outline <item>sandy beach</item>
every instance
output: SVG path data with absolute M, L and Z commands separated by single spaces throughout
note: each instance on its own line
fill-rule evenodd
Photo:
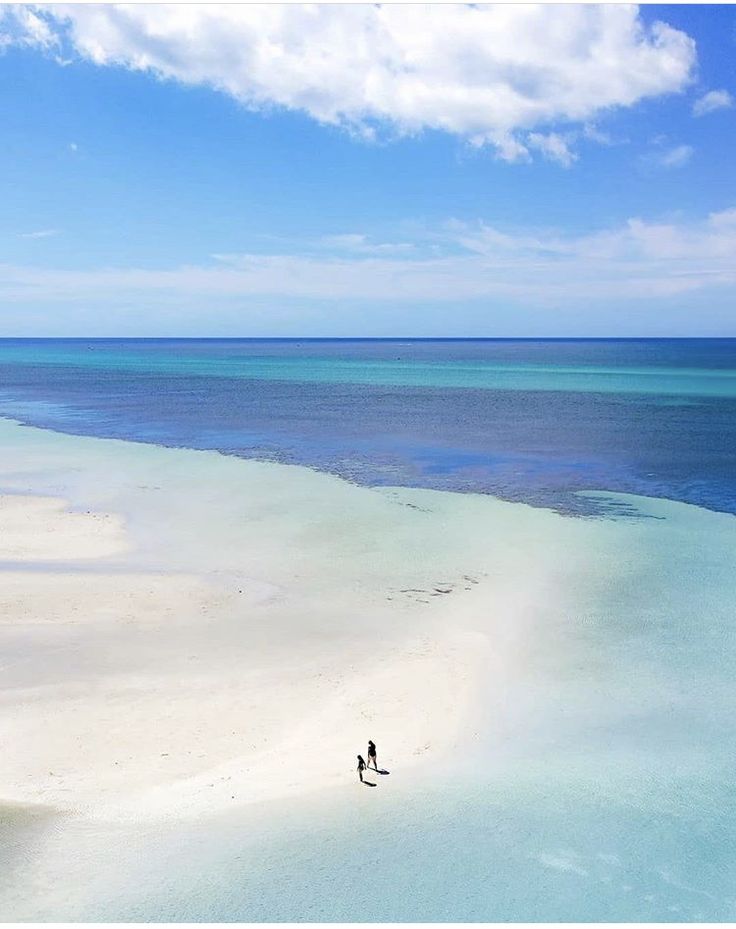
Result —
M 459 741 L 472 738 L 473 700 L 491 661 L 489 642 L 473 622 L 488 606 L 483 558 L 463 562 L 456 548 L 445 545 L 462 527 L 444 521 L 434 544 L 421 533 L 421 524 L 438 519 L 415 502 L 416 492 L 375 492 L 303 469 L 224 459 L 215 453 L 176 451 L 54 435 L 3 423 L 4 456 L 0 486 L 19 490 L 0 497 L 0 633 L 3 643 L 2 738 L 10 746 L 0 776 L 0 798 L 9 803 L 39 805 L 96 819 L 129 820 L 195 817 L 231 806 L 325 790 L 356 789 L 355 756 L 372 736 L 391 778 L 378 777 L 381 790 L 406 779 L 420 762 L 439 759 Z M 420 556 L 415 547 L 420 534 L 426 545 Z
M 655 825 L 668 810 L 721 822 L 729 720 L 715 712 L 732 704 L 733 684 L 720 655 L 732 653 L 733 517 L 663 500 L 622 499 L 632 518 L 578 520 L 485 496 L 409 488 L 366 488 L 305 468 L 121 441 L 68 436 L 0 420 L 0 737 L 5 748 L 0 774 L 0 907 L 16 919 L 292 919 L 296 916 L 470 918 L 490 912 L 486 886 L 492 878 L 504 901 L 499 912 L 513 918 L 529 872 L 569 894 L 560 913 L 575 915 L 584 886 L 602 915 L 621 912 L 621 895 L 633 886 L 630 914 L 730 912 L 728 895 L 705 897 L 712 875 L 688 881 L 661 851 Z M 367 775 L 376 787 L 360 786 L 354 762 L 372 737 L 385 775 Z M 542 889 L 523 912 L 534 919 L 549 915 Z M 330 896 L 338 870 L 350 892 Z M 472 875 L 475 896 L 463 897 L 466 875 Z M 376 829 L 377 844 L 361 841 Z

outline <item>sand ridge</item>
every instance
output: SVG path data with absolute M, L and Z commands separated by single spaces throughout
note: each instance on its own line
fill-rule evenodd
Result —
M 164 503 L 147 506 L 151 488 L 164 486 L 164 477 L 152 475 L 131 494 L 127 478 L 113 475 L 109 484 L 128 489 L 125 513 L 98 508 L 95 466 L 80 480 L 79 444 L 100 455 L 99 440 L 80 440 L 48 434 L 35 437 L 40 458 L 49 444 L 57 455 L 52 474 L 57 487 L 66 445 L 75 459 L 74 502 L 44 495 L 49 481 L 37 480 L 39 494 L 0 496 L 1 547 L 0 636 L 3 646 L 0 728 L 2 742 L 13 747 L 0 772 L 0 799 L 5 802 L 38 804 L 98 819 L 127 820 L 193 817 L 232 805 L 355 786 L 354 757 L 370 736 L 378 743 L 381 762 L 393 770 L 380 789 L 456 744 L 472 704 L 489 640 L 475 629 L 447 621 L 448 611 L 481 603 L 484 592 L 460 573 L 410 559 L 403 565 L 377 547 L 378 532 L 356 533 L 366 492 L 329 477 L 340 490 L 330 512 L 328 500 L 306 501 L 295 517 L 292 494 L 284 501 L 279 480 L 303 469 L 260 472 L 268 478 L 254 489 L 259 517 L 223 527 L 222 559 L 211 546 L 228 500 L 210 501 L 212 525 L 191 526 L 186 509 L 199 473 L 187 474 L 187 458 L 197 453 L 168 453 L 183 469 Z M 389 512 L 399 534 L 417 514 L 383 495 L 375 503 Z M 183 568 L 197 551 L 197 529 L 202 536 L 202 571 Z M 311 549 L 293 552 L 294 537 L 312 537 Z M 34 476 L 40 463 L 21 442 Z M 254 478 L 247 462 L 229 462 L 242 468 L 242 479 Z M 107 443 L 106 453 L 114 458 L 122 443 Z

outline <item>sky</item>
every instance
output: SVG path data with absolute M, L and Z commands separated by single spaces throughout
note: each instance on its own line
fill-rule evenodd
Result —
M 65 5 L 0 7 L 0 336 L 368 336 L 736 336 L 736 6 L 228 5 Z

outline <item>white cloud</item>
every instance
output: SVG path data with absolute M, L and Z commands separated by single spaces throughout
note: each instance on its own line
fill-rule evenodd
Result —
M 55 236 L 58 234 L 58 230 L 54 229 L 46 229 L 25 233 L 20 233 L 18 237 L 28 239 L 40 239 Z
M 0 48 L 10 45 L 20 45 L 48 50 L 56 46 L 57 42 L 54 24 L 50 24 L 40 13 L 29 6 L 13 5 L 0 5 Z
M 566 165 L 575 157 L 552 129 L 585 125 L 614 106 L 631 106 L 644 98 L 681 91 L 689 82 L 696 62 L 695 43 L 684 33 L 661 22 L 644 25 L 635 6 L 623 5 L 291 5 L 79 5 L 49 6 L 15 14 L 14 39 L 46 48 L 55 43 L 94 63 L 150 72 L 162 78 L 214 87 L 254 110 L 278 107 L 305 112 L 321 123 L 340 126 L 371 139 L 379 130 L 405 135 L 435 129 L 463 138 L 474 145 L 491 145 L 506 160 L 528 159 L 530 146 Z
M 596 126 L 591 124 L 586 124 L 583 129 L 583 136 L 590 141 L 595 142 L 604 146 L 610 146 L 615 144 L 613 139 L 609 133 L 601 130 Z
M 708 92 L 695 101 L 692 112 L 694 116 L 699 117 L 707 114 L 719 109 L 732 107 L 734 102 L 732 96 L 727 90 L 722 89 Z
M 709 225 L 716 228 L 736 226 L 736 207 L 709 214 L 708 220 Z
M 658 154 L 654 157 L 654 162 L 659 165 L 666 168 L 675 168 L 682 167 L 690 161 L 694 153 L 693 146 L 683 144 L 674 147 L 662 153 Z
M 374 242 L 368 235 L 355 233 L 335 235 L 323 236 L 315 242 L 315 247 L 357 254 L 369 255 L 392 254 L 406 252 L 413 250 L 415 244 L 408 242 Z
M 705 220 L 694 222 L 648 222 L 638 218 L 629 219 L 623 226 L 582 236 L 567 236 L 555 232 L 541 231 L 535 234 L 505 234 L 482 223 L 472 226 L 456 222 L 448 225 L 448 233 L 467 250 L 497 261 L 512 260 L 519 270 L 545 267 L 550 270 L 580 266 L 576 274 L 590 272 L 592 281 L 599 280 L 605 290 L 616 289 L 616 278 L 620 276 L 623 289 L 645 280 L 651 282 L 660 277 L 659 287 L 666 287 L 666 278 L 679 278 L 689 286 L 710 286 L 716 282 L 730 285 L 736 282 L 736 207 L 709 214 Z
M 569 147 L 569 140 L 556 133 L 543 134 L 539 133 L 530 133 L 527 138 L 527 146 L 539 150 L 547 159 L 558 163 L 565 167 L 570 167 L 578 157 Z
M 306 242 L 302 250 L 288 253 L 219 255 L 213 264 L 154 270 L 136 268 L 71 271 L 6 266 L 0 269 L 0 304 L 5 306 L 72 302 L 105 307 L 124 301 L 146 307 L 187 305 L 222 306 L 233 300 L 247 301 L 266 297 L 331 302 L 335 309 L 355 300 L 395 306 L 412 302 L 456 304 L 472 300 L 498 299 L 525 307 L 582 306 L 594 313 L 596 304 L 620 300 L 644 302 L 721 289 L 726 295 L 736 292 L 736 206 L 693 222 L 653 222 L 635 218 L 620 226 L 580 237 L 550 230 L 505 231 L 483 223 L 449 222 L 418 237 L 410 255 L 351 254 L 314 252 L 313 240 Z
M 679 145 L 669 150 L 662 155 L 659 162 L 665 167 L 681 167 L 688 163 L 691 159 L 694 153 L 693 147 L 689 145 Z

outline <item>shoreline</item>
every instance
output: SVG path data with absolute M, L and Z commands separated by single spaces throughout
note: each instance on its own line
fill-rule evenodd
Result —
M 2 802 L 41 804 L 99 820 L 189 818 L 243 804 L 334 789 L 355 779 L 352 760 L 369 736 L 376 740 L 395 783 L 424 756 L 436 759 L 458 739 L 470 715 L 480 656 L 489 645 L 481 634 L 451 621 L 434 590 L 402 596 L 400 582 L 380 599 L 351 580 L 324 577 L 338 551 L 327 537 L 312 558 L 295 551 L 298 572 L 284 570 L 284 552 L 293 543 L 288 504 L 267 518 L 280 526 L 270 559 L 259 553 L 256 577 L 232 563 L 253 556 L 253 533 L 245 530 L 240 552 L 231 549 L 238 527 L 229 526 L 226 565 L 210 550 L 201 571 L 194 570 L 198 545 L 192 537 L 171 542 L 186 520 L 173 527 L 156 526 L 177 506 L 186 508 L 181 486 L 167 492 L 165 476 L 137 487 L 166 501 L 158 515 L 122 483 L 111 496 L 127 499 L 124 508 L 98 507 L 99 487 L 78 454 L 80 444 L 108 458 L 126 444 L 118 440 L 74 439 L 55 433 L 3 424 L 2 431 L 20 445 L 29 473 L 38 465 L 26 438 L 59 457 L 49 476 L 64 484 L 65 445 L 73 458 L 73 484 L 66 499 L 48 494 L 48 476 L 36 481 L 37 495 L 29 496 L 27 482 L 5 464 L 0 472 L 0 487 L 5 487 L 9 471 L 26 491 L 0 495 L 0 633 L 14 642 L 1 699 L 6 740 L 19 747 L 0 776 Z M 203 457 L 210 465 L 219 454 L 165 450 L 181 464 L 184 483 L 196 483 Z M 331 476 L 315 475 L 313 480 L 343 485 L 334 529 L 350 536 L 345 498 L 357 489 Z M 297 525 L 300 532 L 324 516 L 324 500 Z M 270 486 L 283 483 L 284 472 L 258 463 Z M 417 565 L 412 563 L 403 589 L 417 589 Z M 305 780 L 300 764 L 311 751 L 312 775 Z M 254 470 L 239 459 L 224 459 L 237 470 Z M 389 504 L 397 514 L 414 514 Z
M 305 912 L 325 920 L 447 918 L 464 921 L 547 917 L 551 892 L 570 920 L 591 914 L 584 902 L 596 894 L 595 918 L 659 919 L 681 906 L 693 919 L 732 913 L 715 843 L 703 840 L 695 856 L 702 873 L 686 891 L 659 874 L 653 862 L 688 881 L 694 831 L 731 829 L 724 819 L 733 728 L 733 622 L 735 525 L 731 516 L 655 498 L 620 498 L 638 518 L 579 520 L 483 496 L 400 488 L 366 489 L 308 469 L 103 439 L 71 437 L 0 421 L 0 489 L 24 508 L 35 490 L 25 537 L 36 540 L 39 520 L 53 519 L 60 559 L 4 561 L 0 736 L 9 747 L 0 778 L 4 878 L 0 892 L 5 910 L 21 919 L 302 919 Z M 360 788 L 352 760 L 369 737 L 377 743 L 379 765 L 391 771 L 374 789 Z M 361 840 L 370 823 L 381 833 L 375 848 Z M 345 893 L 332 897 L 335 868 L 344 878 Z M 92 552 L 83 527 L 93 528 L 100 545 Z M 530 886 L 541 888 L 521 910 L 518 903 Z M 62 525 L 74 526 L 75 546 L 66 542 Z M 673 827 L 660 834 L 663 812 Z M 706 910 L 699 885 L 710 888 Z

